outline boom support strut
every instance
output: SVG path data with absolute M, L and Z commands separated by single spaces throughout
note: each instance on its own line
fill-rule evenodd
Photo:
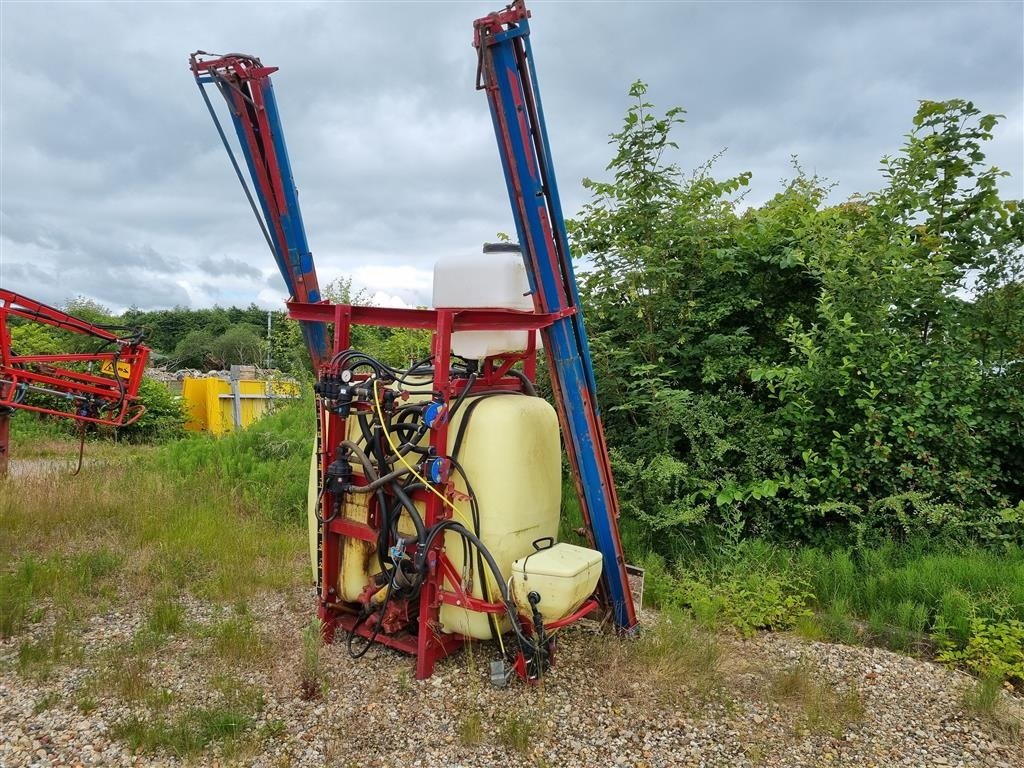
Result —
M 529 36 L 529 14 L 522 0 L 474 22 L 474 43 L 479 55 L 477 88 L 487 95 L 516 228 L 538 313 L 563 313 L 563 317 L 542 330 L 556 403 L 591 542 L 604 556 L 602 590 L 620 631 L 632 631 L 638 622 L 628 583 L 618 525 L 619 506 L 597 401 L 593 370 L 545 126 Z
M 198 51 L 190 56 L 190 66 L 230 159 L 293 300 L 304 303 L 320 302 L 320 291 L 312 255 L 309 248 L 279 114 L 270 76 L 277 68 L 263 66 L 258 58 L 242 54 L 213 55 Z M 207 84 L 214 84 L 227 103 L 238 139 L 259 204 L 255 202 L 205 88 Z M 303 322 L 301 329 L 316 371 L 326 354 L 326 331 L 322 323 Z

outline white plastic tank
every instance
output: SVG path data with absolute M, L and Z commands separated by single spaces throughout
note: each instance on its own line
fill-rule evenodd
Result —
M 534 307 L 525 266 L 517 245 L 507 243 L 485 244 L 483 255 L 445 256 L 435 264 L 433 286 L 433 307 L 438 308 L 499 308 L 532 311 Z M 481 359 L 488 356 L 523 351 L 528 347 L 529 331 L 470 331 L 454 333 L 451 338 L 452 353 L 470 359 Z

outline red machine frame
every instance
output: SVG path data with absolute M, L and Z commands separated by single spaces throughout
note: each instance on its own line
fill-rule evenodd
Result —
M 520 362 L 525 376 L 532 382 L 536 371 L 535 332 L 560 319 L 567 313 L 544 314 L 497 309 L 405 309 L 288 302 L 289 314 L 293 319 L 334 325 L 332 357 L 349 348 L 351 326 L 358 325 L 432 330 L 433 390 L 440 395 L 446 408 L 465 386 L 450 379 L 452 333 L 462 331 L 530 331 L 528 348 L 522 353 L 482 359 L 479 377 L 470 389 L 469 394 L 497 390 L 522 391 L 523 381 L 507 373 Z M 477 612 L 502 615 L 506 610 L 504 604 L 474 597 L 464 588 L 460 574 L 444 553 L 444 536 L 435 541 L 427 555 L 428 573 L 419 595 L 417 633 L 376 634 L 376 642 L 416 656 L 416 678 L 429 678 L 436 662 L 459 648 L 467 640 L 461 635 L 440 633 L 439 614 L 442 603 L 462 607 Z M 379 534 L 369 518 L 365 524 L 339 516 L 318 528 L 318 614 L 323 624 L 325 641 L 330 642 L 338 626 L 368 639 L 375 634 L 368 624 L 358 619 L 358 605 L 339 602 L 337 587 L 343 541 L 347 537 L 375 543 Z M 321 402 L 318 406 L 319 434 L 318 455 L 321 483 L 327 467 L 335 460 L 334 446 L 346 437 L 347 419 L 328 412 Z M 451 511 L 436 494 L 423 490 L 415 491 L 412 499 L 424 502 L 424 524 L 429 527 L 451 517 Z M 544 627 L 552 631 L 582 618 L 599 607 L 596 600 L 589 599 L 572 615 Z M 447 421 L 431 430 L 430 441 L 438 456 L 447 456 Z M 450 502 L 460 498 L 452 483 L 443 482 L 438 488 Z M 520 654 L 514 667 L 521 677 L 526 677 L 525 661 Z M 333 501 L 330 493 L 323 493 L 321 503 L 326 510 Z M 320 369 L 327 374 L 334 374 L 329 363 Z M 529 618 L 522 616 L 524 628 L 532 626 Z M 324 433 L 332 437 L 324 442 Z
M 9 449 L 9 421 L 12 410 L 17 409 L 72 419 L 82 423 L 122 427 L 135 422 L 146 410 L 136 399 L 150 349 L 141 344 L 140 336 L 120 337 L 111 331 L 39 302 L 0 288 L 0 476 L 6 474 Z M 18 355 L 12 350 L 9 321 L 12 317 L 92 337 L 113 345 L 112 350 L 89 353 Z M 65 398 L 76 406 L 70 411 L 22 402 L 21 397 L 26 390 L 34 390 Z M 124 365 L 128 365 L 128 376 L 120 375 Z

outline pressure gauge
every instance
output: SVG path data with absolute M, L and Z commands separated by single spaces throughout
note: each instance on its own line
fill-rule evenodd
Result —
M 349 383 L 352 378 L 352 373 L 350 369 L 345 369 L 341 371 L 340 376 L 341 380 L 345 383 Z

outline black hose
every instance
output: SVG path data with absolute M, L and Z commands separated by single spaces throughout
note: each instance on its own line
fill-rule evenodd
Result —
M 348 652 L 353 659 L 358 659 L 365 655 L 373 644 L 378 636 L 383 624 L 387 608 L 391 598 L 394 580 L 393 577 L 389 577 L 387 589 L 383 603 L 380 609 L 378 619 L 375 628 L 366 642 L 358 651 L 353 651 L 352 646 L 356 631 L 361 624 L 372 614 L 368 613 L 355 622 L 352 628 L 348 633 L 346 645 Z
M 474 372 L 469 375 L 465 386 L 460 393 L 455 403 L 449 410 L 448 416 L 449 422 L 455 416 L 473 385 L 479 376 Z
M 372 493 L 406 474 L 409 474 L 409 470 L 403 466 L 390 472 L 389 474 L 378 477 L 370 483 L 364 486 L 356 486 L 352 485 L 348 486 L 347 491 L 354 494 L 367 494 Z
M 474 531 L 477 536 L 481 536 L 481 520 L 478 500 L 467 475 L 464 469 L 455 457 L 450 457 L 450 461 L 465 483 L 470 502 Z M 481 595 L 488 602 L 492 600 L 487 579 L 483 577 L 484 572 L 483 557 L 477 548 L 476 566 L 481 575 Z M 492 639 L 497 640 L 501 630 L 494 614 L 488 613 L 488 621 L 492 635 Z M 465 556 L 468 560 L 468 554 L 464 551 Z
M 501 391 L 499 392 L 486 392 L 477 396 L 467 405 L 465 414 L 459 426 L 450 456 L 458 457 L 470 417 L 481 402 L 490 397 L 505 396 L 521 396 L 522 393 Z
M 396 482 L 392 482 L 391 489 L 393 494 L 407 511 L 411 519 L 416 530 L 417 538 L 417 542 L 423 542 L 427 536 L 424 524 L 419 512 L 410 498 L 406 493 L 404 488 Z
M 507 585 L 496 562 L 490 552 L 478 537 L 467 529 L 462 524 L 452 520 L 445 520 L 435 525 L 430 531 L 424 544 L 417 554 L 418 564 L 418 570 L 422 570 L 426 565 L 425 561 L 426 555 L 437 535 L 445 530 L 451 530 L 464 537 L 478 549 L 495 577 L 503 602 L 512 625 L 513 630 L 522 649 L 533 654 L 539 653 L 541 649 L 534 644 L 525 634 L 519 621 L 518 613 L 509 596 Z
M 516 369 L 510 369 L 508 373 L 517 378 L 522 383 L 525 393 L 529 396 L 535 397 L 539 396 L 534 383 L 522 372 Z

